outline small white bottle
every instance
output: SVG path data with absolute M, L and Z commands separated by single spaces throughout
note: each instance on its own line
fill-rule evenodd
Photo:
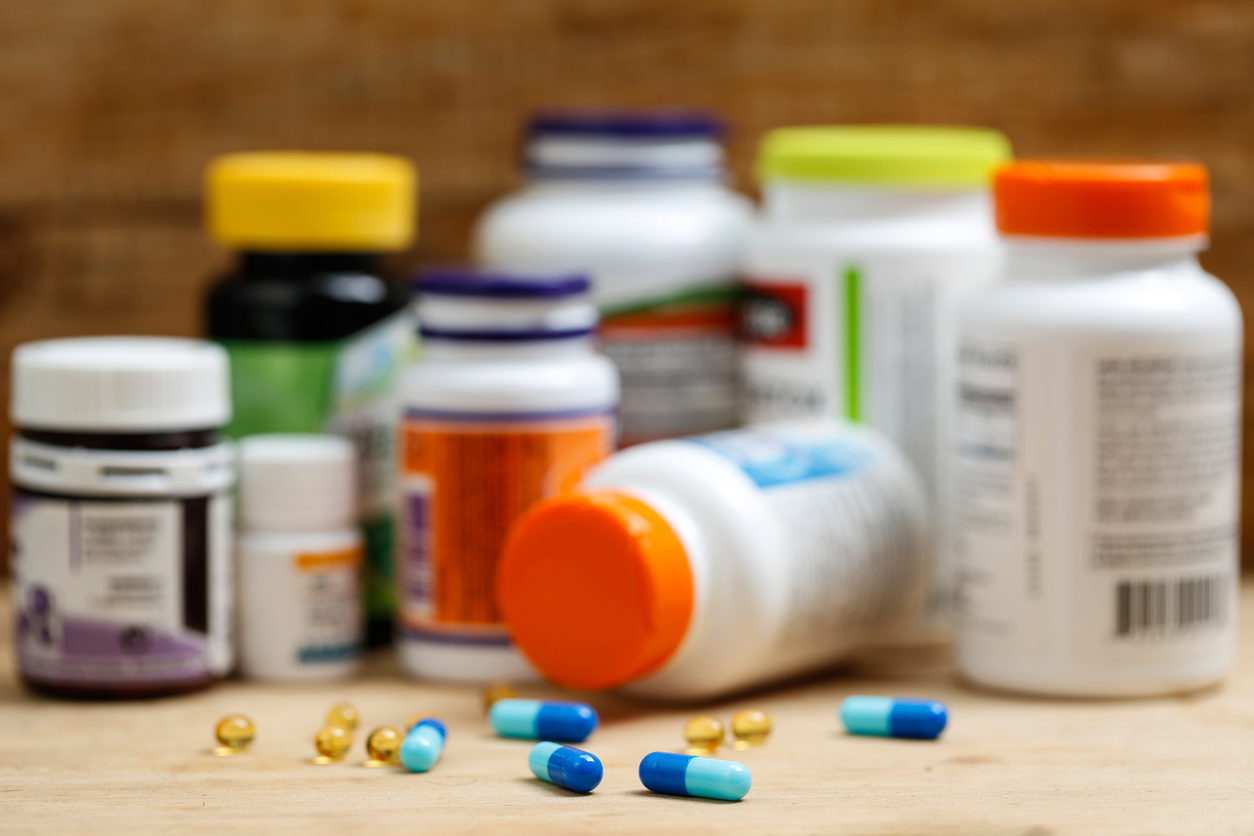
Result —
M 282 681 L 322 680 L 347 677 L 359 669 L 364 627 L 361 600 L 362 535 L 356 524 L 357 479 L 353 446 L 346 438 L 312 434 L 263 434 L 246 437 L 240 443 L 240 506 L 241 532 L 238 543 L 240 591 L 240 653 L 242 673 L 249 678 Z
M 962 582 L 958 665 L 962 675 L 980 684 L 1027 693 L 1088 697 L 1153 696 L 1203 687 L 1224 678 L 1234 664 L 1238 556 L 1242 319 L 1232 292 L 1200 268 L 1195 254 L 1207 243 L 1209 200 L 1206 170 L 1195 164 L 1021 162 L 1000 170 L 995 181 L 998 224 L 1009 245 L 1006 281 L 973 299 L 962 318 L 956 458 L 956 532 Z
M 402 667 L 413 676 L 471 682 L 536 678 L 536 673 L 512 645 L 500 615 L 495 588 L 500 552 L 511 523 L 536 501 L 577 485 L 586 470 L 613 450 L 619 386 L 615 367 L 593 345 L 598 313 L 589 298 L 589 279 L 576 275 L 533 275 L 448 268 L 427 270 L 416 289 L 423 357 L 408 372 L 403 381 L 399 476 L 401 498 L 398 563 L 400 610 L 398 640 Z
M 950 398 L 958 305 L 974 290 L 993 281 L 1000 262 L 988 187 L 992 168 L 1009 158 L 1009 144 L 1001 133 L 989 129 L 915 126 L 837 126 L 778 129 L 766 135 L 758 159 L 764 194 L 762 218 L 747 257 L 743 319 L 746 342 L 744 349 L 745 420 L 755 422 L 803 418 L 837 418 L 870 424 L 896 443 L 920 472 L 935 508 L 946 502 L 944 466 L 950 431 Z M 948 632 L 954 576 L 945 549 L 935 548 L 927 606 L 913 638 L 937 638 Z
M 499 593 L 511 634 L 530 660 L 554 683 L 579 690 L 618 688 L 641 696 L 672 699 L 705 699 L 832 664 L 853 649 L 888 640 L 918 613 L 925 575 L 923 543 L 928 534 L 926 505 L 918 475 L 892 444 L 871 429 L 822 421 L 757 427 L 642 445 L 617 453 L 592 473 L 579 490 L 538 505 L 512 530 L 502 563 Z
M 592 277 L 594 298 L 602 314 L 601 346 L 622 375 L 621 440 L 622 445 L 731 427 L 739 424 L 739 368 L 736 313 L 736 280 L 754 220 L 751 201 L 727 187 L 720 121 L 704 113 L 663 109 L 631 111 L 574 110 L 539 113 L 530 122 L 524 153 L 526 186 L 494 203 L 478 221 L 474 242 L 475 257 L 489 266 L 525 270 L 578 270 Z

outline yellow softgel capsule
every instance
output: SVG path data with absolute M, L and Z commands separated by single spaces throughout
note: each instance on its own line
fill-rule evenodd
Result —
M 371 732 L 367 739 L 366 748 L 369 759 L 365 764 L 369 766 L 398 764 L 400 760 L 400 750 L 404 737 L 400 730 L 394 727 L 380 727 Z
M 215 735 L 220 746 L 214 753 L 220 755 L 229 755 L 238 754 L 246 750 L 255 737 L 255 727 L 250 719 L 242 715 L 230 715 L 219 721 L 215 729 Z
M 731 729 L 735 740 L 733 747 L 737 749 L 747 749 L 762 745 L 766 740 L 772 728 L 770 716 L 765 712 L 759 709 L 743 709 L 735 713 L 732 718 Z
M 351 731 L 356 730 L 359 720 L 359 713 L 355 706 L 346 702 L 341 702 L 332 707 L 327 716 L 326 723 L 330 726 L 338 726 Z
M 693 718 L 686 723 L 684 729 L 684 736 L 690 747 L 688 754 L 694 754 L 699 753 L 703 754 L 715 751 L 723 742 L 725 737 L 725 731 L 722 722 L 715 717 L 704 715 Z
M 498 682 L 490 685 L 485 688 L 482 694 L 483 704 L 485 713 L 487 713 L 497 701 L 504 699 L 512 699 L 517 697 L 517 693 L 513 686 L 508 683 L 502 682 Z
M 314 741 L 318 755 L 314 763 L 328 763 L 341 760 L 346 756 L 351 747 L 352 741 L 352 734 L 342 726 L 328 725 L 321 729 L 317 734 Z

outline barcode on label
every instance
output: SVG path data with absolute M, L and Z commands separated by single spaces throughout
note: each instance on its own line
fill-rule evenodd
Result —
M 1115 638 L 1124 638 L 1148 635 L 1164 635 L 1169 633 L 1222 624 L 1226 619 L 1226 605 L 1227 577 L 1221 575 L 1167 580 L 1126 580 L 1118 583 L 1115 590 Z

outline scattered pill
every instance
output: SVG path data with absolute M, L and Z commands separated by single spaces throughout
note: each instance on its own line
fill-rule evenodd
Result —
M 314 743 L 319 756 L 314 762 L 323 764 L 341 760 L 346 756 L 351 747 L 353 738 L 351 732 L 341 726 L 329 725 L 324 727 L 316 734 Z
M 247 750 L 255 736 L 255 727 L 250 719 L 242 715 L 230 715 L 220 720 L 215 729 L 215 735 L 220 747 L 214 750 L 214 754 L 225 756 L 239 754 Z
M 404 737 L 400 731 L 394 727 L 380 727 L 371 732 L 366 741 L 366 748 L 369 759 L 366 763 L 367 766 L 374 766 L 392 765 L 400 763 L 399 754 Z
M 499 700 L 489 710 L 489 720 L 496 733 L 504 737 L 549 740 L 565 742 L 582 742 L 597 728 L 598 716 L 595 710 L 588 704 L 573 702 L 545 701 L 507 698 Z
M 696 755 L 707 754 L 716 750 L 725 740 L 725 730 L 722 722 L 713 716 L 703 715 L 691 719 L 684 725 L 684 736 L 690 748 L 687 753 Z
M 578 792 L 587 793 L 599 785 L 603 777 L 603 765 L 595 755 L 580 749 L 543 740 L 533 747 L 529 756 L 529 766 L 538 779 Z
M 328 713 L 326 720 L 327 726 L 338 726 L 346 729 L 351 732 L 356 729 L 359 719 L 359 714 L 355 706 L 346 702 L 335 704 Z
M 447 734 L 444 724 L 436 717 L 426 716 L 412 726 L 401 745 L 399 755 L 401 763 L 411 772 L 422 773 L 431 769 L 441 757 Z
M 735 713 L 732 718 L 731 727 L 732 733 L 735 739 L 733 747 L 742 750 L 762 745 L 766 740 L 772 728 L 770 716 L 764 711 L 757 709 L 743 709 Z
M 482 694 L 484 709 L 485 713 L 489 711 L 496 702 L 503 699 L 510 699 L 515 698 L 517 694 L 513 686 L 508 683 L 498 682 L 490 685 L 485 688 Z
M 937 738 L 947 724 L 947 709 L 940 701 L 874 696 L 850 696 L 842 702 L 839 716 L 849 733 L 854 734 L 930 740 Z
M 752 782 L 751 774 L 743 764 L 718 759 L 664 752 L 654 752 L 644 757 L 639 768 L 639 777 L 646 788 L 654 792 L 683 796 L 694 796 L 731 801 L 739 801 L 749 792 Z

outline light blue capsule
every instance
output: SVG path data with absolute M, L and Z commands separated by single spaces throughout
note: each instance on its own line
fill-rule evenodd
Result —
M 550 740 L 565 742 L 582 742 L 595 730 L 598 723 L 598 715 L 592 707 L 584 703 L 519 699 L 503 699 L 495 702 L 489 711 L 489 722 L 498 735 L 505 737 Z
M 655 792 L 684 796 L 693 796 L 738 802 L 748 793 L 752 784 L 751 773 L 743 764 L 731 761 L 665 752 L 654 752 L 644 757 L 639 768 L 639 777 L 646 788 Z
M 535 744 L 529 755 L 529 767 L 537 778 L 577 792 L 586 793 L 598 786 L 603 776 L 603 766 L 596 756 L 583 750 L 546 741 Z
M 411 772 L 421 773 L 430 770 L 441 757 L 446 737 L 446 729 L 441 721 L 433 717 L 425 717 L 416 723 L 408 732 L 400 750 L 400 759 L 405 768 Z
M 851 734 L 930 740 L 937 738 L 947 725 L 947 709 L 941 701 L 860 695 L 847 697 L 840 707 L 840 719 Z

